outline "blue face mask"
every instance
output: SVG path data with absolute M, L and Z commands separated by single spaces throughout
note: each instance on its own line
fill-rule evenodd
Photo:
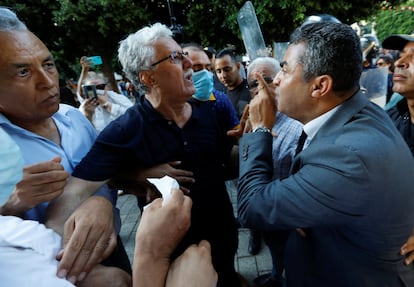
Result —
M 201 101 L 207 101 L 210 97 L 211 94 L 213 90 L 213 75 L 210 71 L 203 69 L 192 74 L 192 77 L 196 91 L 193 97 Z

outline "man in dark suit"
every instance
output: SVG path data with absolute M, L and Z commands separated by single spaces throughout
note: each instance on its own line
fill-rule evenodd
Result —
M 292 35 L 288 49 L 281 64 L 282 70 L 274 79 L 275 90 L 269 89 L 260 75 L 256 75 L 262 91 L 250 103 L 249 116 L 253 132 L 242 136 L 240 143 L 240 175 L 238 191 L 238 217 L 244 226 L 263 230 L 292 229 L 287 242 L 285 258 L 287 286 L 327 286 L 414 286 L 414 265 L 404 265 L 404 256 L 400 254 L 400 248 L 410 234 L 414 224 L 414 196 L 413 187 L 414 162 L 406 144 L 388 116 L 382 109 L 368 100 L 359 90 L 359 79 L 362 69 L 362 58 L 359 38 L 349 26 L 336 23 L 314 23 L 298 28 Z M 282 180 L 272 180 L 272 135 L 270 131 L 274 123 L 276 109 L 274 93 L 276 93 L 278 110 L 304 124 L 304 131 L 307 136 L 303 150 L 298 152 L 292 163 L 290 176 Z

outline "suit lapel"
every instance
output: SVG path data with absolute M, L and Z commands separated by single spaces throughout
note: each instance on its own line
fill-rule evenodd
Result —
M 325 122 L 312 140 L 309 148 L 316 143 L 317 146 L 319 138 L 323 138 L 328 136 L 332 136 L 333 134 L 341 131 L 341 127 L 351 120 L 357 113 L 367 106 L 370 102 L 364 94 L 359 90 L 355 95 L 351 97 L 342 104 L 329 120 Z M 290 171 L 290 175 L 295 173 L 303 166 L 302 160 L 302 156 L 295 156 L 292 162 L 292 165 Z M 306 154 L 306 149 L 302 152 Z

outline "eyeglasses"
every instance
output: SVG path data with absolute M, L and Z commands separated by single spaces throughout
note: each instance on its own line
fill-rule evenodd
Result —
M 107 84 L 97 84 L 99 85 L 95 85 L 95 88 L 98 90 L 104 90 L 106 85 Z
M 254 80 L 248 83 L 248 85 L 250 90 L 255 89 L 257 88 L 259 84 L 257 80 Z M 263 78 L 267 84 L 271 84 L 273 82 L 273 78 L 269 77 L 263 77 Z
M 386 65 L 386 63 L 384 62 L 377 62 L 377 64 L 376 65 L 381 67 L 382 66 Z
M 179 51 L 175 51 L 166 57 L 150 65 L 152 66 L 152 67 L 157 65 L 169 59 L 170 59 L 175 63 L 177 63 L 177 61 L 181 61 L 184 59 L 184 55 L 186 57 L 188 57 L 188 52 Z

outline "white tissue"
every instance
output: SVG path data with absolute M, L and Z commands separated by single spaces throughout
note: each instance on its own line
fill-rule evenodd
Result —
M 163 199 L 163 203 L 162 204 L 163 206 L 167 203 L 171 196 L 171 190 L 174 189 L 178 189 L 179 185 L 177 181 L 173 178 L 168 176 L 165 176 L 161 178 L 147 178 L 147 180 L 151 183 L 158 189 L 161 194 Z

